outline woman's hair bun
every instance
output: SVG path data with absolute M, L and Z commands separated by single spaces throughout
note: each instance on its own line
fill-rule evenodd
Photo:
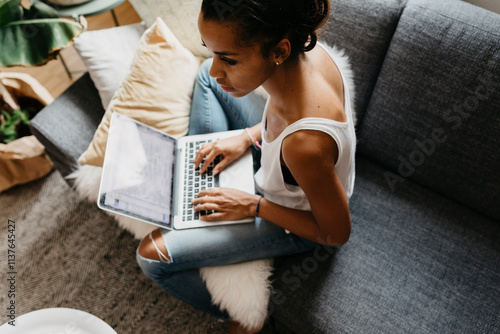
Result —
M 284 38 L 289 38 L 292 48 L 289 58 L 294 59 L 304 52 L 312 50 L 315 46 L 318 39 L 317 30 L 328 20 L 330 7 L 330 0 L 203 0 L 202 7 L 202 15 L 205 20 L 214 20 L 228 22 L 235 25 L 237 33 L 237 39 L 240 44 L 251 44 L 256 42 L 261 44 L 263 53 L 267 55 L 275 45 Z
M 309 30 L 309 32 L 305 31 L 309 36 L 309 43 L 306 43 L 303 49 L 303 53 L 309 51 L 313 49 L 318 39 L 317 30 L 326 23 L 329 16 L 329 11 L 330 7 L 329 4 L 329 0 L 317 0 L 313 1 L 310 1 L 314 4 L 309 13 L 305 15 L 304 20 L 310 20 L 310 23 L 307 25 L 305 30 Z M 309 1 L 304 1 L 304 3 L 308 3 Z

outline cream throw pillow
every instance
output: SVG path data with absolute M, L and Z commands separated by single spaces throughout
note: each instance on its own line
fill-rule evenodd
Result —
M 141 39 L 136 57 L 131 67 L 131 71 L 118 88 L 107 109 L 90 145 L 77 161 L 81 164 L 99 166 L 103 165 L 105 151 L 111 116 L 112 112 L 118 112 L 163 131 L 177 138 L 187 134 L 192 93 L 196 76 L 201 62 L 188 50 L 184 48 L 165 24 L 159 17 L 155 22 L 144 34 Z
M 106 110 L 117 89 L 130 71 L 131 65 L 137 52 L 140 41 L 147 27 L 144 23 L 137 23 L 135 24 L 127 25 L 104 29 L 84 32 L 74 39 L 74 47 L 83 61 L 98 92 L 104 109 Z

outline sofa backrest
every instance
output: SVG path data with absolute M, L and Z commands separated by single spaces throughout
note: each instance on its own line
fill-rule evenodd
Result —
M 500 15 L 457 0 L 409 0 L 402 14 L 390 45 L 364 117 L 359 127 L 359 139 L 358 152 L 381 163 L 387 167 L 385 174 L 388 187 L 395 191 L 408 179 L 416 181 L 496 219 L 500 219 L 500 129 Z
M 395 30 L 406 0 L 332 0 L 329 20 L 320 33 L 320 39 L 330 45 L 343 49 L 348 56 L 354 72 L 355 93 L 355 108 L 358 120 L 362 118 L 381 68 L 384 58 Z

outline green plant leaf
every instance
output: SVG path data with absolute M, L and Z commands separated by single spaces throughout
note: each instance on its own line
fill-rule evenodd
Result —
M 0 67 L 17 66 L 24 66 L 43 65 L 49 60 L 56 57 L 61 48 L 65 47 L 71 40 L 83 31 L 83 27 L 78 23 L 66 19 L 58 18 L 46 18 L 23 21 L 14 21 L 0 27 Z
M 20 4 L 22 0 L 0 0 L 0 27 L 6 24 L 14 21 L 21 20 L 23 15 L 23 9 Z
M 31 5 L 29 9 L 24 11 L 24 19 L 28 20 L 46 18 L 57 18 L 59 17 L 57 11 L 53 8 L 41 1 L 36 1 L 31 4 Z
M 2 114 L 3 114 L 5 118 L 5 122 L 0 125 L 0 137 L 5 144 L 18 138 L 19 138 L 18 128 L 18 124 L 23 123 L 29 126 L 30 122 L 28 118 L 30 114 L 26 111 L 14 110 L 11 116 L 8 112 L 2 110 Z
M 27 125 L 31 124 L 30 123 L 29 117 L 29 113 L 28 112 L 23 110 L 24 111 L 18 110 L 14 110 L 14 115 L 16 115 L 21 122 Z
M 7 112 L 3 111 L 3 113 L 6 118 L 6 122 L 0 125 L 0 135 L 4 143 L 7 143 L 16 139 L 17 139 L 16 122 L 16 121 L 15 117 L 8 114 Z
M 10 121 L 11 117 L 11 116 L 7 111 L 3 110 L 1 111 L 5 118 L 5 123 L 8 123 Z

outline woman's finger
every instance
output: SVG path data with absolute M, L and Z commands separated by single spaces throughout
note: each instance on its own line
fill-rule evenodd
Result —
M 222 194 L 222 188 L 212 188 L 208 189 L 202 190 L 198 193 L 198 197 L 201 198 L 207 196 L 211 197 L 218 196 Z
M 216 212 L 206 215 L 201 215 L 200 218 L 201 220 L 206 221 L 221 221 L 225 220 L 226 216 L 228 216 L 224 213 L 220 212 Z
M 214 203 L 202 203 L 204 204 L 199 204 L 194 206 L 194 211 L 219 211 L 220 209 L 218 204 Z
M 234 160 L 227 157 L 224 157 L 223 159 L 216 164 L 213 170 L 213 175 L 216 175 L 222 171 L 229 163 L 233 161 Z
M 207 156 L 206 154 L 205 160 L 204 160 L 200 170 L 201 175 L 202 174 L 206 172 L 212 162 L 216 159 L 219 154 L 216 150 L 212 150 Z
M 203 190 L 198 193 L 196 198 L 193 199 L 192 202 L 193 205 L 197 205 L 210 202 L 214 202 L 215 201 L 215 197 L 216 195 L 212 188 L 207 190 Z
M 196 156 L 194 160 L 195 168 L 197 169 L 203 160 L 213 149 L 214 143 L 208 143 L 201 147 Z

